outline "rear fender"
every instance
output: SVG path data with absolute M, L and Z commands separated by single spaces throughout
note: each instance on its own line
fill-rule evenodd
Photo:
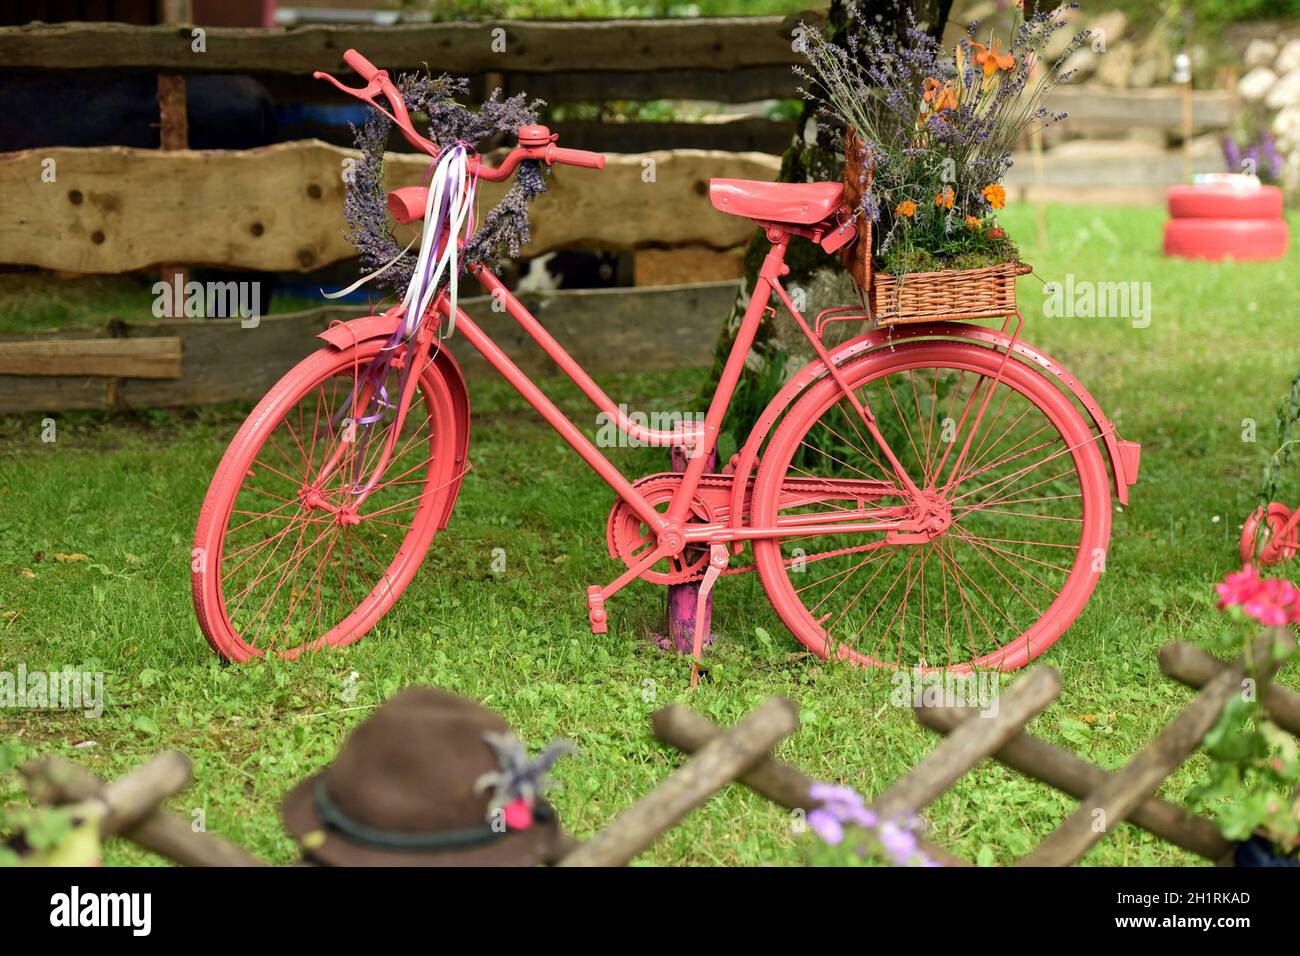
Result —
M 439 348 L 433 359 L 434 366 L 448 390 L 453 405 L 456 434 L 454 443 L 455 457 L 452 480 L 438 527 L 445 529 L 457 499 L 464 471 L 467 467 L 470 418 L 470 406 L 466 382 L 457 362 L 446 348 Z M 333 323 L 317 336 L 331 347 L 340 351 L 372 339 L 389 339 L 402 320 L 400 316 L 372 315 L 347 321 Z
M 944 323 L 911 325 L 886 329 L 876 329 L 842 344 L 832 354 L 832 361 L 838 367 L 861 355 L 899 341 L 918 338 L 941 338 L 987 344 L 1004 351 L 1010 348 L 1015 357 L 1057 379 L 1086 411 L 1107 452 L 1116 496 L 1121 504 L 1128 504 L 1128 490 L 1137 480 L 1141 446 L 1136 442 L 1120 440 L 1113 425 L 1089 391 L 1067 370 L 1044 353 L 1020 340 L 1015 341 L 999 330 L 981 326 Z M 772 428 L 794 401 L 811 385 L 826 373 L 826 367 L 820 360 L 808 364 L 781 389 L 760 416 L 744 446 L 733 461 L 735 478 L 732 506 L 732 522 L 738 527 L 745 514 L 745 491 L 750 476 L 757 464 L 760 450 Z

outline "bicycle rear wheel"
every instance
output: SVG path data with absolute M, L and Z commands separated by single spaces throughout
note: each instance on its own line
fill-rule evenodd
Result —
M 350 424 L 353 391 L 383 343 L 374 340 L 346 350 L 320 349 L 285 375 L 250 414 L 224 455 L 203 504 L 196 532 L 191 587 L 200 626 L 212 647 L 225 659 L 239 661 L 273 652 L 291 658 L 307 650 L 348 644 L 360 638 L 389 610 L 411 580 L 446 513 L 460 475 L 455 408 L 448 386 L 433 361 L 424 365 L 399 435 L 392 410 L 373 424 Z M 393 369 L 382 384 L 395 402 L 399 372 Z M 386 468 L 375 473 L 388 439 L 394 439 Z
M 1047 377 L 995 350 L 968 343 L 921 340 L 871 352 L 843 366 L 844 379 L 876 417 L 878 426 L 942 526 L 921 542 L 887 544 L 882 533 L 836 533 L 759 540 L 754 547 L 758 570 L 776 612 L 801 642 L 819 655 L 841 657 L 861 665 L 966 670 L 976 667 L 1017 668 L 1039 654 L 1068 628 L 1087 602 L 1103 569 L 1111 518 L 1106 468 L 1092 429 L 1069 400 Z M 753 524 L 760 527 L 866 507 L 918 510 L 835 381 L 828 376 L 811 387 L 791 408 L 766 448 L 755 486 Z M 810 494 L 809 482 L 845 478 L 838 493 Z M 854 501 L 853 481 L 881 483 L 882 491 Z

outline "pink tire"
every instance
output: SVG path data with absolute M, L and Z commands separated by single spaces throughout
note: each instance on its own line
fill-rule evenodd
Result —
M 1055 642 L 1083 610 L 1104 568 L 1111 526 L 1110 492 L 1105 464 L 1094 431 L 1070 401 L 1046 376 L 1015 360 L 1007 361 L 994 388 L 1003 353 L 970 343 L 921 341 L 875 350 L 842 366 L 847 382 L 870 407 L 888 443 L 910 476 L 930 497 L 940 494 L 951 522 L 927 541 L 887 544 L 881 532 L 763 539 L 755 542 L 756 566 L 773 607 L 798 640 L 815 653 L 860 665 L 964 671 L 985 667 L 1009 670 L 1023 666 Z M 752 526 L 776 527 L 784 520 L 853 508 L 914 507 L 834 380 L 828 376 L 811 386 L 789 410 L 764 453 L 754 489 Z M 812 500 L 806 490 L 809 478 L 883 481 L 895 489 L 863 502 Z M 983 416 L 968 395 L 978 389 L 991 397 Z M 956 428 L 968 400 L 974 404 L 964 427 Z
M 1288 226 L 1282 219 L 1254 219 L 1248 220 L 1197 218 L 1166 220 L 1164 234 L 1164 253 L 1168 255 L 1216 261 L 1230 258 L 1237 261 L 1278 259 L 1285 255 L 1288 243 Z
M 1275 220 L 1283 217 L 1283 193 L 1276 186 L 1262 186 L 1258 189 L 1244 190 L 1206 184 L 1208 185 L 1174 185 L 1167 190 L 1167 201 L 1170 218 L 1177 219 Z
M 416 573 L 457 488 L 458 422 L 451 393 L 435 363 L 426 364 L 384 474 L 373 475 L 383 438 L 394 425 L 392 418 L 375 423 L 373 432 L 344 424 L 358 375 L 384 344 L 376 339 L 346 350 L 320 349 L 288 372 L 253 410 L 225 452 L 200 511 L 192 563 L 192 592 L 200 628 L 211 646 L 225 659 L 237 662 L 271 653 L 286 657 L 358 640 L 390 609 Z M 336 453 L 340 456 L 336 473 L 322 478 L 323 466 Z M 364 482 L 374 486 L 364 498 L 358 496 Z M 386 386 L 395 395 L 396 371 Z

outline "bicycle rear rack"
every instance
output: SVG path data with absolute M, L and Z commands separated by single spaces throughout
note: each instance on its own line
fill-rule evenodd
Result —
M 857 305 L 850 305 L 830 308 L 822 311 L 814 318 L 813 329 L 814 333 L 819 339 L 823 338 L 825 327 L 835 322 L 860 321 L 867 322 L 868 318 L 864 309 Z

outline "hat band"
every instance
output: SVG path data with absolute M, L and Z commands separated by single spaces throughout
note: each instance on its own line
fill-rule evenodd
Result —
M 412 851 L 441 851 L 471 848 L 494 842 L 508 835 L 509 830 L 497 830 L 490 824 L 461 829 L 424 833 L 384 830 L 357 821 L 344 812 L 330 797 L 323 777 L 316 781 L 314 789 L 314 801 L 322 822 L 353 842 L 377 848 Z M 547 820 L 554 814 L 547 802 L 539 800 L 534 812 L 538 820 Z

